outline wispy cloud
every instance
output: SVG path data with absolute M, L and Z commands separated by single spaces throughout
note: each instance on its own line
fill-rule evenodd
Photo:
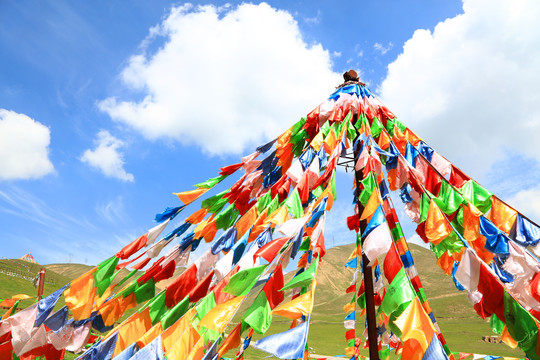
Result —
M 305 17 L 304 20 L 307 24 L 313 24 L 315 25 L 320 23 L 322 19 L 322 12 L 319 10 L 317 10 L 317 15 L 313 17 Z
M 393 48 L 393 43 L 391 42 L 389 42 L 387 46 L 384 46 L 383 44 L 376 42 L 373 46 L 375 50 L 379 52 L 383 55 L 384 55 Z

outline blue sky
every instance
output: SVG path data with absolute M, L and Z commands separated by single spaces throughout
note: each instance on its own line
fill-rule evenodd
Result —
M 211 2 L 177 3 L 166 1 L 54 1 L 1 2 L 0 8 L 0 217 L 1 257 L 16 258 L 30 251 L 40 263 L 75 262 L 93 264 L 107 257 L 153 226 L 154 213 L 180 203 L 171 193 L 192 189 L 191 185 L 216 175 L 219 167 L 234 163 L 266 140 L 271 139 L 322 102 L 341 80 L 340 74 L 351 67 L 359 71 L 362 78 L 403 121 L 458 166 L 532 218 L 540 219 L 540 189 L 537 185 L 540 155 L 540 92 L 537 87 L 540 77 L 540 32 L 534 20 L 540 13 L 536 1 L 471 0 L 459 1 L 270 1 L 266 3 Z M 330 245 L 348 242 L 352 238 L 346 229 L 345 217 L 349 214 L 351 178 L 340 172 L 339 200 L 327 222 L 327 241 Z

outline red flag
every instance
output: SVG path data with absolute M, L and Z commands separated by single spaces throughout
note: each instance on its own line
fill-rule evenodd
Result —
M 151 258 L 146 258 L 132 267 L 132 269 L 142 270 L 140 269 L 142 269 L 150 262 Z
M 275 257 L 284 245 L 290 238 L 288 237 L 282 237 L 284 238 L 279 238 L 272 241 L 266 244 L 255 252 L 253 256 L 254 260 L 258 257 L 263 257 L 266 261 L 271 262 Z
M 196 302 L 205 296 L 208 292 L 212 279 L 214 275 L 214 270 L 213 270 L 205 276 L 191 291 L 189 294 L 189 301 L 192 302 Z
M 233 295 L 223 292 L 222 290 L 229 282 L 231 277 L 239 271 L 240 267 L 238 265 L 225 276 L 213 289 L 215 298 L 218 305 L 234 297 Z
M 132 255 L 141 249 L 146 246 L 147 240 L 147 236 L 148 234 L 146 233 L 123 248 L 115 255 L 119 258 L 123 260 L 127 259 Z
M 155 273 L 154 279 L 155 283 L 156 283 L 161 280 L 167 279 L 173 276 L 175 271 L 176 265 L 176 264 L 173 258 L 170 261 L 163 265 L 161 270 L 156 274 Z
M 220 168 L 219 176 L 220 175 L 230 175 L 240 168 L 241 166 L 242 168 L 243 163 L 239 163 L 230 165 Z
M 384 274 L 389 283 L 391 283 L 395 276 L 403 266 L 401 259 L 398 254 L 396 250 L 395 246 L 391 246 L 390 249 L 385 258 L 383 265 Z
M 501 321 L 505 322 L 504 311 L 504 289 L 500 282 L 483 266 L 480 266 L 480 273 L 478 285 L 478 291 L 483 295 L 480 304 L 484 314 L 488 316 L 494 313 L 498 316 Z
M 137 279 L 137 283 L 140 285 L 146 283 L 149 279 L 154 277 L 154 275 L 155 275 L 161 271 L 162 267 L 161 263 L 165 258 L 166 257 L 162 257 L 156 261 L 148 270 L 146 270 L 145 274 Z
M 263 288 L 271 308 L 272 310 L 284 300 L 284 292 L 279 291 L 284 285 L 283 273 L 281 263 L 275 269 L 273 273 L 266 283 Z
M 168 308 L 171 308 L 175 305 L 187 295 L 188 295 L 193 288 L 197 285 L 197 267 L 193 264 L 187 269 L 170 284 L 166 287 L 166 294 L 165 303 Z

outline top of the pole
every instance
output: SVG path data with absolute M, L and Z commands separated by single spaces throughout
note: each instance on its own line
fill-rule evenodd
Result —
M 341 84 L 336 87 L 339 88 L 349 85 L 354 84 L 356 84 L 361 86 L 365 86 L 365 83 L 361 82 L 357 73 L 355 70 L 351 69 L 343 73 L 344 83 Z

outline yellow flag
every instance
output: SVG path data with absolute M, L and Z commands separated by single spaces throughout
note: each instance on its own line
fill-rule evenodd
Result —
M 289 220 L 289 214 L 285 205 L 283 205 L 277 210 L 273 213 L 265 220 L 264 224 L 272 223 L 276 225 L 282 224 L 288 220 Z
M 185 330 L 178 340 L 174 342 L 170 348 L 166 353 L 168 359 L 186 359 L 192 349 L 200 339 L 200 336 L 195 328 L 190 325 L 186 332 Z
M 319 131 L 316 136 L 315 136 L 311 142 L 311 145 L 316 152 L 318 152 L 320 148 L 323 143 L 323 135 L 322 131 Z
M 201 320 L 198 325 L 199 328 L 204 327 L 220 332 L 220 333 L 224 331 L 228 324 L 234 316 L 242 301 L 245 296 L 238 296 L 216 306 L 207 313 Z
M 303 315 L 307 316 L 311 313 L 313 306 L 313 289 L 286 303 L 282 304 L 274 309 L 271 314 L 276 314 L 292 319 L 299 319 Z
M 404 311 L 395 321 L 395 325 L 401 330 L 402 334 L 401 338 L 404 343 L 408 340 L 411 339 L 418 341 L 423 352 L 426 350 L 433 336 L 436 331 L 428 315 L 419 302 L 418 298 L 415 297 Z
M 361 215 L 360 221 L 361 220 L 368 219 L 368 221 L 379 206 L 382 202 L 379 195 L 379 192 L 376 188 L 372 193 Z
M 174 324 L 169 327 L 163 332 L 162 337 L 163 348 L 166 353 L 181 337 L 186 330 L 190 326 L 191 320 L 197 313 L 195 306 L 189 310 L 178 320 Z

